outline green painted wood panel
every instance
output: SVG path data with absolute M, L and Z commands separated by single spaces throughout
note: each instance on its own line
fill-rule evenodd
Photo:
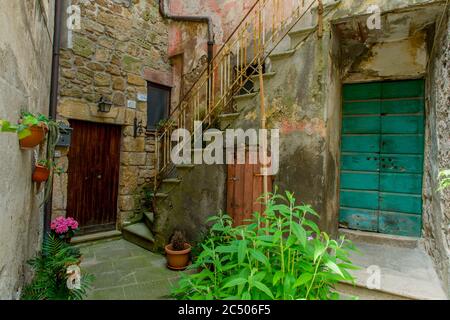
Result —
M 341 207 L 345 207 L 366 209 L 370 209 L 375 210 L 379 208 L 379 192 L 368 191 L 346 190 L 341 190 L 340 195 L 341 203 Z
M 340 224 L 349 228 L 354 229 L 400 235 L 420 236 L 421 232 L 422 194 L 424 135 L 424 80 L 410 80 L 404 81 L 384 82 L 344 85 L 343 92 L 343 111 L 341 149 L 340 202 Z
M 373 231 L 374 232 L 378 231 L 378 210 L 367 210 L 351 208 L 340 208 L 340 224 L 350 229 L 369 231 Z
M 409 155 L 387 154 L 381 154 L 381 172 L 404 173 L 423 173 L 423 155 Z
M 423 154 L 424 144 L 424 139 L 423 135 L 389 135 L 385 134 L 387 135 L 382 135 L 382 143 L 381 152 L 384 153 L 407 154 Z
M 380 154 L 376 153 L 346 153 L 342 152 L 341 155 L 341 170 L 367 171 L 371 171 L 376 172 L 380 169 Z
M 378 228 L 381 233 L 398 235 L 402 236 L 419 237 L 421 236 L 422 222 L 422 217 L 419 215 L 412 215 L 399 213 L 385 212 L 380 212 L 379 217 L 379 224 Z
M 372 190 L 377 191 L 379 187 L 379 173 L 363 172 L 341 171 L 341 188 L 344 189 Z
M 424 134 L 424 115 L 415 115 L 409 116 L 403 115 L 399 116 L 397 115 L 395 116 L 381 116 L 381 133 L 392 134 Z
M 422 97 L 421 99 L 399 100 L 393 100 L 381 101 L 381 114 L 394 114 L 417 113 L 424 113 L 424 101 Z
M 382 85 L 382 99 L 393 99 L 415 97 L 424 97 L 424 80 L 405 80 L 407 81 L 383 82 Z
M 369 153 L 380 152 L 380 135 L 374 134 L 376 135 L 345 135 L 345 133 L 342 137 L 342 143 L 341 150 L 344 152 L 354 152 Z
M 405 213 L 416 214 L 421 215 L 422 211 L 422 199 L 421 195 L 415 195 L 395 193 L 384 193 L 380 192 L 379 199 L 380 197 L 380 202 L 379 206 L 380 210 L 385 211 Z
M 403 193 L 414 194 L 421 195 L 422 189 L 422 174 L 390 173 L 382 173 L 380 176 L 380 191 L 384 192 Z
M 343 92 L 343 97 L 345 101 L 354 100 L 380 99 L 382 95 L 382 86 L 379 82 L 377 83 L 353 84 L 348 85 L 344 85 Z
M 380 133 L 381 121 L 380 116 L 345 116 L 343 119 L 342 133 L 347 134 L 367 134 Z
M 343 115 L 352 115 L 373 114 L 377 114 L 377 115 L 381 114 L 381 101 L 377 100 L 373 101 L 355 102 L 344 102 L 343 107 Z

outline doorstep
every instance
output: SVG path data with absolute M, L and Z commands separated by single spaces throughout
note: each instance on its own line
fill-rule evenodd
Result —
M 71 244 L 73 244 L 77 245 L 82 243 L 95 241 L 109 239 L 116 239 L 121 238 L 122 234 L 122 232 L 117 230 L 113 230 L 111 231 L 101 232 L 97 233 L 79 236 L 73 237 L 71 241 Z
M 359 252 L 352 252 L 350 258 L 355 265 L 359 266 L 362 270 L 352 270 L 351 274 L 357 279 L 355 285 L 345 282 L 339 283 L 337 290 L 347 296 L 356 296 L 363 300 L 398 300 L 402 299 L 415 300 L 447 300 L 448 298 L 442 287 L 433 265 L 432 261 L 421 245 L 421 239 L 403 237 L 389 236 L 341 229 L 340 233 L 345 235 L 348 239 L 353 241 Z M 367 269 L 370 266 L 379 266 L 381 274 L 380 289 L 369 289 L 366 284 L 371 275 Z

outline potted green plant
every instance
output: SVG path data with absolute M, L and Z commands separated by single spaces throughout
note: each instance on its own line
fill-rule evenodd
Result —
M 40 183 L 47 181 L 50 175 L 50 165 L 49 161 L 45 160 L 40 160 L 36 165 L 32 176 L 32 180 L 35 182 Z
M 0 119 L 0 132 L 15 132 L 18 134 L 20 146 L 23 149 L 32 149 L 43 142 L 48 131 L 49 119 L 45 116 L 40 114 L 36 115 L 28 112 L 21 112 L 21 118 L 17 125 L 13 125 L 8 121 Z
M 168 268 L 172 270 L 185 270 L 189 264 L 190 258 L 191 246 L 186 240 L 184 234 L 180 231 L 175 231 L 171 239 L 171 241 L 165 248 L 167 263 Z

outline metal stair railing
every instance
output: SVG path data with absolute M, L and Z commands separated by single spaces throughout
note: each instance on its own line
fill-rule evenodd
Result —
M 178 105 L 171 113 L 165 124 L 155 134 L 155 168 L 156 172 L 155 185 L 157 190 L 159 178 L 163 177 L 171 168 L 172 132 L 177 129 L 182 128 L 194 132 L 194 121 L 200 122 L 208 128 L 222 112 L 232 108 L 234 95 L 252 93 L 253 89 L 246 86 L 251 80 L 251 76 L 261 71 L 265 60 L 269 55 L 287 35 L 290 30 L 316 5 L 318 9 L 319 32 L 321 32 L 321 25 L 323 10 L 322 0 L 258 0 L 215 56 L 209 65 Z

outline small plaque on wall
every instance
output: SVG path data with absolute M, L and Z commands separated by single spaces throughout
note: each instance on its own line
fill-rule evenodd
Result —
M 138 93 L 137 96 L 138 101 L 143 102 L 147 102 L 147 94 L 145 93 Z
M 132 100 L 128 100 L 127 107 L 128 105 L 128 108 L 132 109 L 136 109 L 136 101 Z

